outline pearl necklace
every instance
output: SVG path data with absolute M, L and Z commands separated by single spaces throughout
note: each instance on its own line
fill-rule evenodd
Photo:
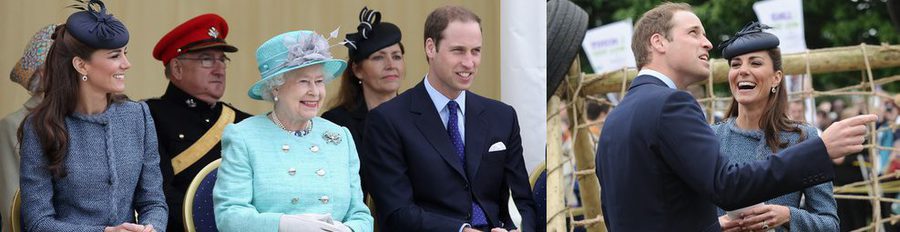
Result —
M 308 121 L 309 125 L 306 128 L 294 131 L 288 129 L 282 124 L 273 111 L 269 115 L 271 116 L 271 120 L 278 126 L 283 130 L 293 135 L 298 137 L 302 137 L 309 134 L 313 126 L 313 124 L 312 119 Z

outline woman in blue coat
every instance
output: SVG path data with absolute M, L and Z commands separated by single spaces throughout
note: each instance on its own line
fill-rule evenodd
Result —
M 31 113 L 23 123 L 20 131 L 22 216 L 24 231 L 153 231 L 166 229 L 168 211 L 162 189 L 157 142 L 153 121 L 145 104 L 129 101 L 122 93 L 125 89 L 125 71 L 130 68 L 127 53 L 128 32 L 123 24 L 107 12 L 103 2 L 92 0 L 80 11 L 72 14 L 63 25 L 57 26 L 53 35 L 54 41 L 46 60 L 45 79 L 41 81 L 45 94 L 44 100 Z
M 733 99 L 725 121 L 712 127 L 719 138 L 722 154 L 729 154 L 729 163 L 739 163 L 767 159 L 777 152 L 804 140 L 818 137 L 815 127 L 787 118 L 787 93 L 785 86 L 778 38 L 774 35 L 763 31 L 767 26 L 754 22 L 746 26 L 731 39 L 721 44 L 723 57 L 729 62 L 728 80 Z M 764 204 L 750 207 L 728 215 L 720 209 L 720 222 L 723 231 L 764 231 L 773 229 L 777 231 L 837 231 L 839 227 L 835 200 L 832 194 L 832 182 L 827 182 L 765 201 Z
M 262 79 L 252 86 L 248 94 L 253 99 L 270 101 L 274 104 L 271 112 L 246 119 L 225 129 L 222 141 L 222 162 L 213 192 L 217 227 L 222 231 L 316 231 L 369 232 L 373 227 L 373 218 L 363 201 L 359 173 L 360 164 L 353 138 L 347 129 L 316 116 L 325 97 L 325 83 L 337 77 L 346 68 L 346 62 L 332 58 L 326 38 L 311 31 L 292 31 L 277 36 L 265 42 L 257 51 L 258 66 Z

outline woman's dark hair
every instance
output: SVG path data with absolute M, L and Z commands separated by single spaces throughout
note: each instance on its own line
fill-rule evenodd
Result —
M 761 116 L 758 127 L 763 131 L 767 145 L 774 153 L 789 146 L 787 142 L 782 142 L 780 138 L 780 132 L 785 131 L 799 134 L 800 138 L 798 142 L 806 140 L 806 135 L 799 126 L 802 122 L 790 119 L 787 114 L 787 92 L 785 82 L 781 81 L 778 86 L 776 92 L 773 97 L 768 98 L 764 111 Z M 782 71 L 782 58 L 780 50 L 778 47 L 766 50 L 772 61 L 773 67 L 773 71 Z M 737 117 L 739 113 L 737 100 L 732 96 L 732 101 L 726 115 L 731 118 Z
M 348 66 L 344 71 L 341 78 L 341 83 L 336 97 L 329 103 L 329 109 L 341 107 L 351 112 L 355 111 L 358 102 L 357 101 L 363 97 L 363 90 L 362 84 L 359 83 L 359 78 L 354 74 L 353 69 L 361 64 L 365 60 L 370 58 L 358 60 L 351 56 L 348 59 Z M 405 50 L 403 44 L 398 42 L 402 54 L 405 54 Z
M 43 78 L 40 82 L 44 91 L 44 100 L 30 112 L 29 116 L 31 124 L 40 142 L 42 150 L 47 161 L 47 168 L 55 180 L 66 176 L 66 170 L 64 163 L 68 149 L 69 135 L 65 123 L 65 117 L 73 113 L 76 107 L 78 99 L 80 74 L 75 70 L 72 61 L 76 56 L 89 63 L 92 54 L 99 49 L 90 47 L 86 45 L 67 33 L 66 24 L 57 27 L 52 37 L 54 41 L 47 56 Z M 110 103 L 123 101 L 128 98 L 123 95 L 115 95 L 109 94 L 107 99 Z M 23 128 L 28 120 L 24 120 L 19 128 L 17 135 L 19 143 L 22 144 L 23 136 Z

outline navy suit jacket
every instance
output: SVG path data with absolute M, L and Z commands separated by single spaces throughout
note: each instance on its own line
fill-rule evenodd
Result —
M 462 224 L 471 221 L 471 203 L 476 200 L 484 210 L 491 227 L 516 228 L 510 218 L 507 207 L 510 189 L 523 222 L 522 227 L 527 231 L 535 231 L 535 207 L 523 159 L 521 141 L 516 114 L 513 108 L 500 102 L 482 97 L 470 92 L 466 95 L 465 132 L 465 147 L 466 165 L 461 164 L 444 126 L 424 86 L 424 81 L 414 87 L 369 112 L 364 133 L 366 155 L 362 156 L 367 165 L 368 185 L 375 201 L 378 223 L 382 231 L 458 231 Z M 506 150 L 488 152 L 491 145 L 500 142 L 506 145 Z
M 642 75 L 634 80 L 623 100 L 607 117 L 598 146 L 596 165 L 602 192 L 601 196 L 605 222 L 610 231 L 720 231 L 717 218 L 716 205 L 726 210 L 732 210 L 756 204 L 765 200 L 833 179 L 833 168 L 822 140 L 818 138 L 810 139 L 781 151 L 767 160 L 743 164 L 728 165 L 727 158 L 720 154 L 720 146 L 717 138 L 706 121 L 696 100 L 686 92 L 669 88 L 660 80 L 652 76 Z

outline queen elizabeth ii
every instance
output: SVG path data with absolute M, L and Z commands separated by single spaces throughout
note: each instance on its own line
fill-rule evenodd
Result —
M 325 84 L 339 76 L 346 66 L 346 62 L 332 58 L 327 40 L 322 36 L 310 31 L 292 31 L 270 38 L 257 51 L 257 60 L 261 78 L 250 89 L 248 94 L 252 99 L 270 101 L 273 105 L 272 112 L 255 116 L 225 128 L 222 140 L 222 161 L 213 193 L 217 228 L 222 231 L 350 231 L 361 232 L 372 231 L 373 219 L 363 200 L 359 175 L 360 163 L 352 137 L 347 129 L 316 116 L 325 97 Z

